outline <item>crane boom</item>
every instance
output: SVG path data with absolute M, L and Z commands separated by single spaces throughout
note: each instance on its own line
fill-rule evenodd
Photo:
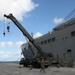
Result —
M 37 45 L 37 44 L 31 36 L 22 25 L 18 22 L 16 18 L 11 14 L 8 15 L 4 14 L 4 17 L 8 18 L 6 19 L 11 19 L 18 28 L 20 29 L 24 36 L 26 36 L 29 40 L 35 47 L 39 52 L 40 53 L 43 58 L 44 56 L 42 50 L 40 47 L 40 46 Z

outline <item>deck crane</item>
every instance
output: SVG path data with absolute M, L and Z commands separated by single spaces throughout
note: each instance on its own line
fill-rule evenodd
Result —
M 20 29 L 24 36 L 25 36 L 29 39 L 29 43 L 30 41 L 38 51 L 40 55 L 40 59 L 42 57 L 46 59 L 47 57 L 43 54 L 42 50 L 43 51 L 41 47 L 37 44 L 31 36 L 22 25 L 18 22 L 16 18 L 11 14 L 8 15 L 4 14 L 4 18 L 5 17 L 8 19 L 12 20 L 15 25 Z

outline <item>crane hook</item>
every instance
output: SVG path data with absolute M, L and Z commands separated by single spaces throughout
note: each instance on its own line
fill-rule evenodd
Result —
M 4 37 L 5 36 L 5 32 L 3 32 Z
M 7 26 L 7 29 L 9 33 L 10 27 L 11 26 Z

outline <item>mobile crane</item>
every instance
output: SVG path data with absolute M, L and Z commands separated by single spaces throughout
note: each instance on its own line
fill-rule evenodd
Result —
M 12 20 L 15 25 L 20 29 L 24 36 L 25 36 L 29 39 L 29 43 L 30 41 L 38 51 L 39 55 L 40 53 L 39 60 L 40 61 L 42 56 L 44 58 L 47 60 L 47 59 L 46 55 L 47 57 L 46 53 L 44 53 L 42 49 L 34 40 L 31 36 L 22 25 L 18 22 L 16 18 L 11 14 L 8 15 L 4 14 L 4 18 L 5 17 L 8 19 Z M 30 60 L 27 62 L 24 62 L 27 60 L 23 60 L 22 63 L 24 66 L 25 64 L 26 63 L 30 62 Z M 33 68 L 34 66 L 39 64 L 40 66 L 40 62 L 38 62 L 39 63 L 34 65 L 33 63 Z M 45 64 L 48 66 L 49 65 L 49 62 L 47 62 L 48 64 Z M 37 60 L 37 58 L 35 56 L 36 62 Z M 27 64 L 26 66 L 28 66 Z M 33 62 L 33 61 L 32 60 L 32 62 Z

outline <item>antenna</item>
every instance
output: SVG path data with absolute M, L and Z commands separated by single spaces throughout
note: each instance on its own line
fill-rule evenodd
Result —
M 33 37 L 33 32 L 31 32 L 31 36 Z

